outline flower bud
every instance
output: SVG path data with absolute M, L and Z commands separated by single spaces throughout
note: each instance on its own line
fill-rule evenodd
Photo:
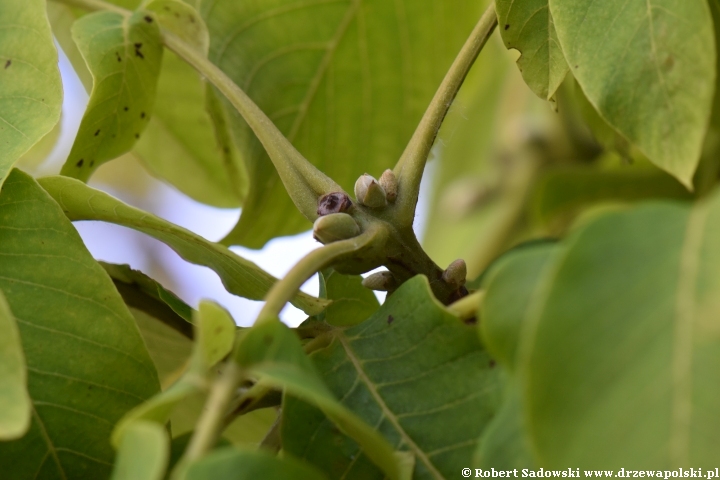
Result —
M 387 202 L 394 203 L 397 197 L 398 185 L 397 180 L 392 170 L 388 169 L 383 172 L 379 180 L 380 186 L 385 190 L 386 194 Z
M 385 191 L 373 177 L 367 174 L 364 174 L 356 181 L 354 190 L 357 201 L 361 204 L 371 208 L 381 208 L 387 206 L 387 200 Z
M 372 274 L 362 280 L 362 285 L 369 289 L 379 291 L 385 291 L 394 290 L 397 286 L 397 281 L 391 272 L 387 271 L 380 271 Z
M 466 281 L 467 269 L 465 261 L 461 259 L 458 259 L 451 263 L 443 273 L 442 276 L 443 281 L 454 288 L 458 288 L 464 285 Z
M 322 196 L 318 202 L 317 215 L 322 216 L 334 213 L 341 213 L 349 210 L 352 206 L 352 202 L 346 193 L 342 192 L 333 192 Z
M 360 229 L 356 222 L 350 215 L 343 213 L 332 213 L 317 218 L 313 226 L 313 235 L 316 240 L 324 244 L 326 244 L 341 240 L 352 238 L 360 234 Z

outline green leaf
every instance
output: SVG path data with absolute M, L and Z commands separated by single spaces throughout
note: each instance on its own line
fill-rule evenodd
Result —
M 535 297 L 539 295 L 544 284 L 542 280 L 560 247 L 555 244 L 543 244 L 509 252 L 498 260 L 497 264 L 493 265 L 485 284 L 486 294 L 481 305 L 480 316 L 480 330 L 483 341 L 491 356 L 512 372 L 515 368 L 518 345 L 523 324 L 528 312 L 537 301 Z
M 473 467 L 489 470 L 493 467 L 497 470 L 507 470 L 529 468 L 535 468 L 535 462 L 532 454 L 531 447 L 523 421 L 522 405 L 520 398 L 519 388 L 515 382 L 510 382 L 507 387 L 503 404 L 496 415 L 487 427 L 481 438 L 473 460 Z
M 150 421 L 163 425 L 168 421 L 177 404 L 198 393 L 205 392 L 208 384 L 207 379 L 209 369 L 231 352 L 235 335 L 235 324 L 227 312 L 220 307 L 209 301 L 202 301 L 194 320 L 195 332 L 195 341 L 187 372 L 175 383 L 166 390 L 156 395 L 126 414 L 114 429 L 112 436 L 112 443 L 117 446 L 122 443 L 129 429 L 138 421 Z
M 27 362 L 29 394 L 33 402 L 32 425 L 23 439 L 0 444 L 0 461 L 5 477 L 16 479 L 49 478 L 108 478 L 114 454 L 108 440 L 113 426 L 126 412 L 159 391 L 157 375 L 133 320 L 107 275 L 89 254 L 76 231 L 55 202 L 27 174 L 14 170 L 4 184 L 0 200 L 0 286 L 17 321 Z
M 127 430 L 120 445 L 115 466 L 110 480 L 159 480 L 163 479 L 169 456 L 169 441 L 165 429 L 157 424 L 139 421 L 132 424 Z
M 610 0 L 602 2 L 589 2 L 585 0 L 549 0 L 558 38 L 573 73 L 587 97 L 604 119 L 640 149 L 654 163 L 675 176 L 688 188 L 692 188 L 691 180 L 699 159 L 703 139 L 707 128 L 715 84 L 715 47 L 711 14 L 705 1 L 687 2 L 680 0 Z
M 262 479 L 285 480 L 323 480 L 327 478 L 314 467 L 298 461 L 287 455 L 279 458 L 270 453 L 262 451 L 240 451 L 233 448 L 223 448 L 210 453 L 201 459 L 189 465 L 184 480 L 204 480 L 211 479 L 234 480 L 251 480 Z
M 0 290 L 0 440 L 12 440 L 23 436 L 27 431 L 30 424 L 32 405 L 27 389 L 27 372 L 24 353 L 17 324 L 4 296 Z
M 171 52 L 166 52 L 158 83 L 158 90 L 153 115 L 147 127 L 147 131 L 136 144 L 135 151 L 153 174 L 169 182 L 180 190 L 198 201 L 220 207 L 238 207 L 247 192 L 247 174 L 236 148 L 232 142 L 214 92 L 206 87 L 205 82 L 193 68 Z M 195 9 L 185 3 L 174 0 L 154 0 L 144 7 L 154 13 L 161 26 L 184 40 L 206 56 L 209 46 L 209 35 L 204 22 Z
M 376 175 L 395 164 L 443 76 L 482 12 L 480 1 L 460 0 L 450 4 L 430 0 L 396 3 L 383 0 L 315 2 L 299 7 L 295 0 L 268 2 L 244 2 L 221 0 L 202 4 L 201 11 L 211 33 L 210 59 L 252 98 L 305 157 L 350 193 L 359 175 L 367 172 Z M 311 227 L 305 218 L 298 214 L 269 159 L 249 128 L 230 106 L 226 106 L 231 117 L 234 138 L 240 148 L 250 176 L 250 189 L 240 221 L 224 242 L 258 248 L 273 237 L 295 233 Z
M 603 203 L 627 203 L 656 198 L 690 199 L 692 196 L 676 179 L 658 169 L 629 166 L 623 166 L 612 170 L 599 170 L 595 168 L 568 168 L 548 170 L 538 180 L 528 202 L 533 218 L 542 225 L 570 218 L 591 206 Z
M 145 132 L 135 146 L 135 151 L 152 174 L 170 183 L 184 193 L 201 202 L 223 208 L 240 206 L 247 189 L 247 181 L 244 167 L 234 146 L 229 139 L 221 136 L 224 126 L 218 123 L 216 132 L 213 127 L 215 114 L 208 111 L 213 106 L 207 105 L 216 93 L 206 90 L 205 83 L 194 69 L 171 52 L 166 53 L 158 83 L 158 91 L 153 114 Z
M 479 323 L 483 341 L 491 355 L 498 361 L 501 370 L 512 374 L 516 372 L 516 360 L 520 336 L 525 320 L 543 292 L 544 280 L 561 248 L 555 244 L 538 244 L 508 252 L 490 267 L 488 275 L 484 282 L 486 294 L 482 303 Z M 475 454 L 474 463 L 478 468 L 512 469 L 533 467 L 534 463 L 529 440 L 526 432 L 520 384 L 517 376 L 504 375 L 506 381 L 503 404 L 482 435 Z
M 201 52 L 207 54 L 209 47 L 210 40 L 207 28 L 202 18 L 196 10 L 189 4 L 179 0 L 151 0 L 143 6 L 144 9 L 155 13 L 155 17 L 159 22 L 161 26 Z
M 495 4 L 498 17 L 499 30 L 507 49 L 517 49 L 521 54 L 517 62 L 523 78 L 532 91 L 542 99 L 551 100 L 564 78 L 568 70 L 568 66 L 557 38 L 553 20 L 547 0 L 496 0 Z
M 187 335 L 179 334 L 177 329 L 168 326 L 165 322 L 150 314 L 157 315 L 157 310 L 145 309 L 141 311 L 131 307 L 131 309 L 165 390 L 169 389 L 182 375 L 188 366 L 193 344 Z M 257 445 L 262 440 L 277 416 L 273 408 L 266 408 L 252 411 L 237 418 L 222 433 L 224 439 L 236 445 Z M 174 438 L 191 433 L 205 405 L 206 393 L 198 390 L 194 393 L 190 393 L 172 408 L 169 418 L 172 434 Z M 175 454 L 179 446 L 173 445 L 173 451 Z
M 574 234 L 548 275 L 544 295 L 525 320 L 518 355 L 524 405 L 529 433 L 540 465 L 552 468 L 557 466 L 606 469 L 633 468 L 671 469 L 679 467 L 714 468 L 720 419 L 716 405 L 720 350 L 718 289 L 720 285 L 720 196 L 715 194 L 706 201 L 691 206 L 669 203 L 653 203 L 627 211 L 606 214 Z
M 46 13 L 46 2 L 42 0 L 3 0 L 0 4 L 0 74 L 0 164 L 0 187 L 16 161 L 53 128 L 60 118 L 62 105 L 62 87 L 59 69 L 57 65 L 58 59 Z
M 392 448 L 384 438 L 361 419 L 338 402 L 322 381 L 309 358 L 305 355 L 299 340 L 293 332 L 279 321 L 267 321 L 254 326 L 243 336 L 235 350 L 234 357 L 237 363 L 259 378 L 263 384 L 280 388 L 311 403 L 321 409 L 337 426 L 361 445 L 365 454 L 390 478 L 394 480 L 405 479 L 408 473 L 403 470 L 405 459 L 395 455 Z
M 159 29 L 156 22 L 145 12 L 139 11 L 129 16 L 107 11 L 102 11 L 85 16 L 74 23 L 72 30 L 72 35 L 93 76 L 93 87 L 87 108 L 71 151 L 61 173 L 86 181 L 100 165 L 130 151 L 144 129 L 152 112 L 163 50 Z
M 100 264 L 112 279 L 121 294 L 128 304 L 135 308 L 142 309 L 149 301 L 145 298 L 134 303 L 136 298 L 142 296 L 149 297 L 157 302 L 161 302 L 167 307 L 171 309 L 174 314 L 188 323 L 187 327 L 191 328 L 193 309 L 179 298 L 172 292 L 166 289 L 159 283 L 140 271 L 132 269 L 128 264 L 120 265 L 107 263 L 101 261 Z M 154 311 L 162 307 L 154 305 L 148 308 Z M 139 293 L 131 297 L 131 291 Z M 191 330 L 187 336 L 192 337 Z
M 208 370 L 229 354 L 232 349 L 235 338 L 236 324 L 226 310 L 213 302 L 205 300 L 200 303 L 196 322 L 199 326 L 196 337 L 197 347 L 197 368 Z
M 333 301 L 319 317 L 330 325 L 342 327 L 355 325 L 365 320 L 377 310 L 379 303 L 373 292 L 362 286 L 362 277 L 355 275 L 343 275 L 331 269 L 321 272 L 321 296 Z
M 348 330 L 336 330 L 331 345 L 312 354 L 311 358 L 332 392 L 349 409 L 382 434 L 391 444 L 415 457 L 414 478 L 458 478 L 458 466 L 469 465 L 480 434 L 493 416 L 499 403 L 499 379 L 472 326 L 462 323 L 439 304 L 433 297 L 426 278 L 418 276 L 402 285 L 369 320 Z M 283 449 L 325 469 L 330 478 L 383 478 L 383 474 L 370 464 L 355 443 L 341 435 L 322 417 L 286 397 L 283 413 Z
M 171 385 L 183 372 L 192 353 L 192 340 L 149 313 L 145 310 L 139 310 L 130 306 L 130 310 L 134 317 L 157 371 L 161 384 L 164 389 Z
M 229 292 L 237 295 L 256 300 L 261 300 L 276 280 L 253 263 L 240 257 L 225 247 L 206 240 L 189 231 L 141 210 L 131 207 L 103 192 L 94 189 L 76 180 L 60 176 L 42 178 L 38 180 L 44 189 L 58 202 L 71 220 L 99 220 L 113 223 L 135 229 L 153 237 L 167 244 L 183 258 L 192 263 L 209 267 L 216 272 Z M 299 291 L 292 303 L 309 314 L 316 314 L 323 310 L 328 303 Z

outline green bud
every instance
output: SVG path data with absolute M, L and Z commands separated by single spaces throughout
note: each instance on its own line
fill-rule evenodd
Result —
M 386 192 L 380 185 L 375 178 L 367 174 L 364 174 L 356 181 L 354 190 L 357 201 L 362 205 L 372 208 L 381 208 L 386 206 L 387 204 Z
M 380 271 L 372 274 L 362 280 L 362 285 L 369 289 L 379 291 L 387 291 L 395 289 L 397 286 L 397 281 L 391 272 L 387 271 Z
M 443 273 L 442 276 L 443 281 L 454 288 L 459 288 L 464 285 L 466 281 L 467 269 L 465 261 L 461 259 L 458 259 L 451 263 Z
M 383 172 L 379 180 L 380 186 L 385 190 L 386 194 L 387 202 L 394 203 L 397 197 L 398 187 L 397 180 L 392 170 L 388 169 Z
M 313 228 L 313 235 L 316 240 L 324 244 L 335 242 L 341 240 L 352 238 L 360 234 L 360 229 L 358 225 L 350 215 L 343 213 L 333 213 L 319 217 L 314 223 Z

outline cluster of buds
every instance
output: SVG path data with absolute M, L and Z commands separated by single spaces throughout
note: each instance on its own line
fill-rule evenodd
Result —
M 397 180 L 392 170 L 387 169 L 382 175 L 379 181 L 368 174 L 364 174 L 358 178 L 355 184 L 354 191 L 357 201 L 362 205 L 375 209 L 384 208 L 388 203 L 392 203 L 396 201 L 398 187 Z

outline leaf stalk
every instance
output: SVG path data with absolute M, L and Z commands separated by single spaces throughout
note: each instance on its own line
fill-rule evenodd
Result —
M 493 1 L 483 14 L 450 67 L 398 162 L 393 170 L 398 180 L 397 209 L 396 215 L 400 226 L 412 225 L 419 193 L 421 179 L 427 159 L 445 117 L 476 58 L 497 26 L 497 19 Z

